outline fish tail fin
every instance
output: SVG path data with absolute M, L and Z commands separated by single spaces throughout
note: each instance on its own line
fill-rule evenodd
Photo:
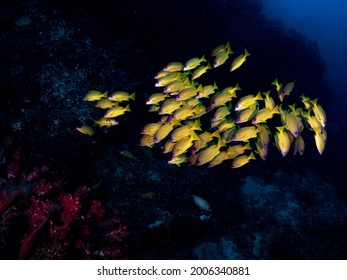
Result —
M 278 83 L 278 79 L 277 78 L 270 84 L 276 86 L 280 83 Z
M 249 159 L 252 160 L 256 160 L 256 157 L 254 155 L 253 151 L 252 151 L 249 156 Z
M 200 62 L 207 62 L 206 57 L 205 59 L 205 55 L 203 55 L 200 60 Z
M 103 98 L 108 98 L 108 91 L 105 91 L 102 95 Z
M 125 113 L 126 111 L 131 112 L 130 105 L 128 104 L 125 108 Z
M 136 95 L 135 97 L 136 93 L 135 92 L 128 97 L 133 100 L 134 102 L 136 97 Z
M 250 56 L 250 54 L 246 48 L 245 51 L 244 55 L 245 57 Z
M 197 140 L 201 140 L 201 138 L 193 131 L 192 131 L 190 136 L 190 140 L 193 141 Z
M 255 98 L 255 100 L 263 100 L 263 98 L 260 91 L 259 91 Z

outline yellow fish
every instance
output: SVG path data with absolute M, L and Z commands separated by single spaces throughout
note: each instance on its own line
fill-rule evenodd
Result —
M 154 104 L 150 106 L 149 111 L 150 112 L 158 112 L 160 109 L 160 105 Z
M 170 161 L 168 161 L 168 164 L 175 164 L 180 167 L 181 164 L 185 162 L 189 162 L 188 161 L 187 155 L 183 154 L 180 155 L 172 157 Z
M 165 76 L 170 74 L 170 72 L 162 70 L 160 71 L 156 74 L 154 78 L 157 80 Z
M 170 95 L 177 95 L 177 93 L 185 88 L 190 87 L 190 83 L 188 77 L 185 81 L 181 81 L 177 80 L 170 82 L 165 88 L 163 92 L 166 93 L 170 93 Z
M 198 99 L 202 98 L 206 98 L 210 95 L 214 93 L 218 88 L 215 82 L 214 85 L 208 85 L 203 87 L 202 91 L 198 91 L 198 93 L 196 97 Z
M 211 69 L 211 67 L 209 63 L 207 66 L 200 66 L 195 70 L 194 71 L 192 74 L 192 75 L 191 79 L 194 80 L 198 78 L 203 75 L 203 74 L 207 72 L 208 69 Z
M 152 148 L 154 145 L 154 136 L 152 135 L 145 134 L 140 138 L 140 142 L 139 145 L 142 146 L 146 146 Z
M 318 128 L 320 132 L 323 128 L 321 124 L 317 118 L 316 116 L 312 116 L 311 117 L 310 112 L 306 112 L 308 113 L 303 113 L 302 116 L 306 119 L 312 130 L 316 131 Z
M 104 118 L 113 118 L 122 115 L 126 112 L 130 112 L 131 111 L 130 108 L 129 103 L 126 107 L 122 107 L 118 106 L 111 108 L 107 110 L 104 116 Z
M 285 120 L 286 128 L 290 131 L 292 135 L 296 138 L 299 136 L 302 126 L 302 124 L 301 119 L 297 116 L 296 115 L 294 111 L 291 112 L 286 114 Z
M 264 124 L 259 124 L 261 125 L 257 125 L 259 131 L 258 134 L 258 139 L 261 144 L 263 147 L 267 147 L 269 142 L 270 142 L 270 137 L 269 132 L 270 130 L 268 126 Z
M 248 51 L 245 48 L 245 53 L 242 55 L 240 55 L 234 59 L 231 65 L 231 67 L 230 71 L 233 71 L 237 69 L 245 62 L 247 57 L 250 55 Z
M 217 54 L 215 57 L 213 68 L 215 68 L 225 63 L 229 56 L 229 55 L 233 53 L 230 48 L 228 48 L 224 50 Z
M 260 109 L 255 115 L 252 120 L 252 124 L 263 123 L 267 121 L 267 120 L 272 118 L 274 114 L 279 114 L 278 106 L 277 105 L 274 109 L 266 108 Z
M 212 121 L 221 121 L 225 120 L 225 117 L 230 114 L 230 110 L 229 110 L 228 106 L 221 106 L 223 107 L 219 107 L 216 111 L 212 118 Z
M 243 123 L 251 120 L 257 112 L 257 108 L 258 106 L 256 103 L 248 108 L 240 111 L 238 111 L 236 118 L 236 123 Z
M 327 140 L 327 133 L 325 129 L 323 128 L 320 132 L 317 128 L 315 131 L 315 133 L 314 137 L 317 149 L 319 152 L 321 156 L 324 151 Z
M 93 136 L 95 132 L 94 133 L 94 129 L 90 126 L 86 125 L 84 125 L 80 127 L 76 127 L 76 130 L 84 134 L 91 136 Z
M 147 123 L 143 129 L 142 128 L 141 134 L 154 135 L 162 124 L 158 123 L 148 123 L 148 125 Z
M 109 91 L 107 91 L 103 93 L 100 91 L 92 90 L 90 91 L 86 94 L 86 95 L 83 100 L 86 101 L 97 101 L 103 98 L 107 98 L 108 92 Z
M 98 120 L 94 120 L 94 123 L 100 126 L 101 127 L 109 127 L 114 126 L 119 124 L 119 122 L 114 119 L 106 118 L 101 118 Z
M 264 102 L 265 100 L 265 108 L 274 109 L 275 107 L 275 103 L 272 97 L 270 97 L 270 91 L 266 91 L 268 92 L 264 92 L 263 94 L 265 97 Z
M 314 114 L 322 126 L 324 128 L 326 124 L 327 119 L 326 118 L 326 114 L 322 106 L 317 103 L 318 99 L 317 98 L 313 100 L 312 101 L 313 108 L 312 109 Z
M 263 146 L 261 142 L 258 139 L 255 143 L 256 147 L 256 154 L 257 152 L 259 156 L 265 161 L 267 157 L 268 153 L 268 148 L 267 146 Z
M 216 56 L 220 53 L 228 49 L 229 47 L 230 49 L 230 43 L 228 42 L 224 45 L 220 45 L 214 48 L 214 49 L 211 54 L 211 56 Z
M 248 163 L 250 160 L 254 160 L 256 159 L 252 151 L 250 154 L 251 155 L 242 155 L 237 157 L 233 160 L 231 168 L 233 169 L 241 167 Z
M 187 107 L 183 107 L 176 110 L 174 112 L 170 118 L 170 121 L 174 119 L 179 120 L 185 120 L 195 115 L 199 114 L 200 110 L 200 109 L 198 106 L 194 108 Z
M 283 157 L 286 156 L 290 148 L 291 144 L 291 140 L 288 134 L 285 130 L 285 127 L 283 126 L 281 127 L 277 127 L 275 128 L 279 131 L 275 134 L 275 143 L 280 152 L 282 153 Z
M 301 135 L 300 135 L 295 139 L 294 144 L 294 154 L 295 156 L 298 151 L 300 155 L 303 155 L 305 148 L 305 143 Z
M 131 94 L 130 94 L 127 92 L 121 91 L 119 91 L 114 93 L 107 99 L 114 101 L 120 102 L 132 100 L 135 100 L 135 93 Z
M 306 95 L 301 95 L 300 97 L 302 102 L 307 110 L 310 110 L 312 107 L 311 99 L 310 98 L 305 96 Z
M 263 100 L 263 99 L 260 92 L 258 92 L 258 93 L 256 96 L 252 95 L 248 95 L 241 98 L 237 103 L 235 107 L 235 111 L 237 111 L 248 108 L 256 103 L 257 100 Z
M 208 167 L 210 168 L 220 164 L 224 161 L 230 159 L 230 155 L 226 152 L 228 151 L 221 151 L 211 162 L 210 160 Z
M 183 126 L 176 128 L 171 134 L 171 141 L 174 142 L 175 142 L 190 135 L 192 131 L 197 130 L 201 130 L 200 123 L 200 122 L 201 121 L 197 120 L 193 123 L 191 122 Z
M 155 87 L 162 87 L 166 86 L 170 83 L 176 80 L 181 80 L 187 76 L 185 75 L 180 74 L 182 73 L 176 72 L 178 73 L 175 72 L 168 74 L 158 79 L 156 85 L 155 83 Z
M 103 99 L 105 98 L 101 99 L 97 102 L 95 106 L 98 108 L 104 109 L 108 109 L 118 105 L 118 102 L 115 102 L 111 100 L 107 99 Z
M 223 89 L 221 93 L 223 93 L 221 94 L 227 93 L 234 96 L 235 98 L 236 96 L 236 91 L 241 90 L 241 89 L 237 83 L 236 86 L 233 87 L 231 86 Z
M 279 94 L 279 98 L 282 103 L 285 96 L 290 94 L 292 91 L 294 87 L 295 83 L 295 81 L 294 81 L 292 82 L 291 82 L 287 84 L 280 90 Z
M 252 138 L 256 138 L 258 133 L 258 128 L 254 126 L 246 126 L 237 130 L 233 136 L 232 135 L 231 141 L 239 141 L 248 142 L 248 140 Z
M 166 153 L 172 152 L 174 145 L 175 147 L 175 142 L 171 141 L 173 140 L 169 140 L 164 144 L 163 151 L 164 155 Z
M 235 121 L 226 119 L 227 120 L 224 120 L 220 123 L 219 123 L 217 128 L 219 132 L 220 133 L 221 133 L 227 130 L 235 127 L 236 126 Z
M 159 142 L 168 136 L 171 131 L 173 130 L 176 125 L 178 125 L 178 122 L 174 121 L 172 122 L 167 122 L 160 126 L 156 132 L 154 136 L 154 143 L 158 143 Z
M 160 116 L 161 115 L 166 114 L 171 114 L 176 110 L 181 107 L 181 103 L 182 104 L 180 101 L 176 101 L 176 100 L 171 98 L 166 100 L 165 100 L 162 105 L 159 111 Z
M 220 153 L 220 148 L 224 146 L 226 146 L 220 138 L 218 140 L 218 143 L 210 146 L 204 150 L 201 151 L 196 161 L 196 165 L 199 166 L 200 166 L 207 163 L 211 161 Z
M 276 91 L 277 91 L 279 95 L 281 91 L 283 85 L 280 83 L 279 83 L 277 78 L 270 84 L 273 85 L 276 87 Z
M 227 152 L 229 156 L 230 159 L 234 158 L 242 154 L 247 150 L 252 150 L 252 146 L 251 148 L 249 141 L 246 145 L 241 145 L 241 144 L 230 146 L 229 147 L 227 150 Z
M 200 150 L 206 146 L 206 144 L 212 141 L 213 137 L 215 137 L 219 138 L 220 136 L 218 131 L 216 131 L 213 133 L 211 133 L 207 131 L 206 131 L 199 135 L 200 140 L 194 141 L 192 149 L 192 154 L 194 154 L 198 152 Z
M 168 64 L 163 70 L 169 72 L 177 72 L 182 71 L 184 66 L 183 65 L 181 62 L 172 62 Z
M 183 69 L 185 71 L 191 70 L 194 69 L 199 66 L 202 62 L 206 62 L 207 61 L 204 55 L 200 58 L 196 57 L 196 58 L 189 59 L 186 63 Z
M 235 92 L 231 94 L 227 92 L 223 93 L 217 93 L 212 99 L 209 105 L 208 110 L 209 111 L 210 111 L 217 107 L 225 105 L 228 102 L 232 100 L 232 98 L 236 97 L 236 96 Z
M 157 104 L 163 101 L 170 96 L 168 95 L 170 94 L 162 93 L 155 93 L 151 95 L 148 99 L 146 103 L 148 105 Z
M 174 148 L 173 146 L 172 156 L 175 157 L 176 157 L 184 153 L 193 145 L 193 141 L 200 140 L 199 136 L 193 131 L 191 131 L 191 133 L 189 136 L 182 139 L 176 142 Z
M 196 96 L 197 94 L 198 89 L 197 89 L 193 87 L 189 87 L 189 88 L 182 89 L 178 94 L 176 98 L 177 101 L 182 101 L 187 100 L 191 98 Z M 202 88 L 201 84 L 199 87 Z

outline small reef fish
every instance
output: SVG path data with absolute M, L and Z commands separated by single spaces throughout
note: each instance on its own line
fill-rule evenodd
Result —
M 325 149 L 325 147 L 327 139 L 327 133 L 325 129 L 324 128 L 321 130 L 317 129 L 316 128 L 314 137 L 317 149 L 320 154 L 321 155 L 322 155 Z
M 253 126 L 246 126 L 237 130 L 234 134 L 231 139 L 231 141 L 240 141 L 247 142 L 252 138 L 256 138 L 259 130 L 257 127 Z
M 301 135 L 299 135 L 294 141 L 294 153 L 292 154 L 296 155 L 297 151 L 300 155 L 303 155 L 305 148 L 305 143 Z
M 196 165 L 199 166 L 208 163 L 214 159 L 220 152 L 220 148 L 224 146 L 226 146 L 225 145 L 221 139 L 219 138 L 217 144 L 212 145 L 205 149 L 200 152 L 198 157 L 196 161 Z
M 107 98 L 108 94 L 108 91 L 107 91 L 103 93 L 100 91 L 92 90 L 88 92 L 85 96 L 83 100 L 86 101 L 97 101 L 103 98 Z
M 256 159 L 252 151 L 249 155 L 242 155 L 237 157 L 232 161 L 232 165 L 231 168 L 233 169 L 241 167 L 245 165 L 251 161 L 249 160 L 254 160 Z
M 283 156 L 284 157 L 286 156 L 290 148 L 291 144 L 291 140 L 288 134 L 285 130 L 285 127 L 283 126 L 279 127 L 277 127 L 275 128 L 279 131 L 275 134 L 274 139 L 275 137 L 275 144 Z
M 208 85 L 203 87 L 202 90 L 203 91 L 198 91 L 198 93 L 196 97 L 198 99 L 203 98 L 207 98 L 217 90 L 218 88 L 215 82 L 213 85 Z
M 200 66 L 194 70 L 194 73 L 193 71 L 191 79 L 194 80 L 200 77 L 205 73 L 206 73 L 208 69 L 212 69 L 211 68 L 210 64 L 209 64 L 205 66 Z
M 153 147 L 155 143 L 154 142 L 154 135 L 152 135 L 144 134 L 140 139 L 139 145 L 141 146 L 145 146 L 150 148 L 154 148 Z
M 156 132 L 154 136 L 154 143 L 158 143 L 159 142 L 168 136 L 170 132 L 174 129 L 175 126 L 179 124 L 179 122 L 175 121 L 171 122 L 167 122 L 161 125 Z
M 323 128 L 325 127 L 327 121 L 326 114 L 324 110 L 321 105 L 318 104 L 318 99 L 317 99 L 312 100 L 313 109 L 312 107 L 313 112 L 317 119 L 319 121 Z
M 119 91 L 114 93 L 107 99 L 114 101 L 120 102 L 132 100 L 135 100 L 135 94 L 137 93 L 130 94 L 127 92 L 121 91 Z
M 155 93 L 151 95 L 148 99 L 146 103 L 148 105 L 157 104 L 163 101 L 170 96 L 168 95 L 170 94 L 162 93 Z
M 252 124 L 263 123 L 267 121 L 267 120 L 272 118 L 274 114 L 280 114 L 280 112 L 278 108 L 278 106 L 277 105 L 274 109 L 268 108 L 264 108 L 259 110 L 255 115 L 252 120 Z
M 172 152 L 172 156 L 175 157 L 176 157 L 184 153 L 193 145 L 193 141 L 200 140 L 199 136 L 193 131 L 191 131 L 190 135 L 177 141 L 174 146 Z
M 248 95 L 241 98 L 237 103 L 235 107 L 235 111 L 237 111 L 248 108 L 253 105 L 254 105 L 257 100 L 263 100 L 263 99 L 260 92 L 258 92 L 258 94 L 256 96 L 252 95 Z
M 111 127 L 119 124 L 119 122 L 114 119 L 110 118 L 101 118 L 98 120 L 94 120 L 94 122 L 95 124 L 100 126 L 101 127 Z
M 174 164 L 180 167 L 182 163 L 188 162 L 188 159 L 186 154 L 180 154 L 182 155 L 174 156 L 172 157 L 171 160 L 168 161 L 168 164 Z
M 141 134 L 145 134 L 153 136 L 157 131 L 162 124 L 160 123 L 149 123 L 142 129 Z
M 229 56 L 230 55 L 233 53 L 230 47 L 231 46 L 227 47 L 215 56 L 214 65 L 213 63 L 213 68 L 219 67 L 221 65 L 225 63 Z
M 272 97 L 270 97 L 270 95 L 271 91 L 266 91 L 268 92 L 264 92 L 263 94 L 265 97 L 264 101 L 265 103 L 265 108 L 274 109 L 275 107 L 276 106 L 274 101 Z
M 273 85 L 276 87 L 276 91 L 277 91 L 279 95 L 281 91 L 283 85 L 279 83 L 277 78 L 270 84 Z
M 180 62 L 172 62 L 168 64 L 163 70 L 169 72 L 177 72 L 182 71 L 184 67 L 182 63 Z
M 126 112 L 130 112 L 131 111 L 130 108 L 129 103 L 126 107 L 122 107 L 118 106 L 111 108 L 107 110 L 104 116 L 104 118 L 113 118 L 122 115 Z
M 231 67 L 230 71 L 233 71 L 237 69 L 242 66 L 242 65 L 246 60 L 246 59 L 250 54 L 247 50 L 246 48 L 244 54 L 240 55 L 234 59 L 231 65 Z
M 292 82 L 291 82 L 285 85 L 279 92 L 279 98 L 282 103 L 283 101 L 285 96 L 290 95 L 290 94 L 292 91 L 295 85 L 295 81 L 294 81 Z
M 87 135 L 92 136 L 95 134 L 94 130 L 91 126 L 85 125 L 84 125 L 80 127 L 76 127 L 76 130 L 82 133 Z
M 183 70 L 186 71 L 194 69 L 199 66 L 202 62 L 207 62 L 206 57 L 205 59 L 205 55 L 204 55 L 200 58 L 196 57 L 196 58 L 189 59 L 185 64 Z
M 220 53 L 227 50 L 229 47 L 230 49 L 230 43 L 228 42 L 224 45 L 220 45 L 214 48 L 211 54 L 211 56 L 216 56 Z
M 236 120 L 235 122 L 239 124 L 242 123 L 246 122 L 251 120 L 257 112 L 258 105 L 256 104 L 253 105 L 246 109 L 238 111 L 236 116 Z
M 132 154 L 129 150 L 121 150 L 123 151 L 119 151 L 119 155 L 120 154 L 129 159 L 133 160 L 137 160 L 137 157 Z
M 212 211 L 210 206 L 208 202 L 204 199 L 199 196 L 193 195 L 192 194 L 195 203 L 201 210 L 208 211 Z
M 118 105 L 118 102 L 117 102 L 107 99 L 104 98 L 99 100 L 98 101 L 95 106 L 96 107 L 102 109 L 108 109 L 114 107 Z

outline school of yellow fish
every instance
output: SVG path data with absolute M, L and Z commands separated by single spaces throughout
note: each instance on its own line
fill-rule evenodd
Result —
M 96 102 L 95 106 L 106 111 L 102 117 L 97 120 L 94 120 L 94 124 L 100 127 L 106 127 L 108 128 L 119 124 L 116 118 L 126 113 L 131 111 L 128 102 L 131 100 L 135 101 L 135 93 L 130 94 L 130 93 L 123 91 L 118 91 L 114 93 L 109 96 L 107 91 L 103 93 L 100 91 L 94 90 L 90 90 L 85 96 L 83 100 L 89 102 Z M 93 136 L 95 132 L 94 128 L 89 125 L 85 124 L 79 127 L 76 127 L 76 130 L 86 135 Z M 124 105 L 123 103 L 128 103 Z M 119 104 L 122 103 L 122 105 Z
M 327 140 L 325 111 L 315 98 L 314 101 L 305 95 L 300 96 L 302 106 L 284 104 L 285 97 L 291 94 L 295 85 L 295 80 L 283 85 L 275 78 L 269 91 L 252 94 L 241 94 L 242 90 L 239 84 L 220 89 L 216 83 L 205 85 L 197 81 L 201 76 L 226 63 L 233 53 L 229 42 L 224 45 L 217 46 L 212 52 L 211 56 L 214 61 L 210 64 L 205 56 L 189 59 L 186 63 L 176 62 L 171 62 L 155 76 L 156 86 L 163 89 L 159 92 L 152 94 L 145 103 L 150 106 L 149 112 L 157 112 L 160 118 L 157 122 L 147 124 L 143 129 L 139 145 L 151 147 L 161 142 L 163 153 L 172 153 L 171 158 L 168 163 L 179 165 L 186 162 L 198 166 L 206 164 L 210 167 L 216 166 L 227 160 L 231 160 L 231 168 L 238 168 L 255 159 L 257 154 L 264 161 L 267 157 L 269 144 L 272 140 L 282 155 L 286 156 L 292 146 L 293 153 L 303 155 L 305 148 L 305 143 L 301 133 L 305 127 L 313 131 L 315 143 L 319 154 L 323 153 Z M 230 65 L 230 72 L 235 71 L 243 65 L 250 54 L 246 49 L 242 54 L 233 59 Z M 275 127 L 276 131 L 272 133 L 267 122 L 276 117 L 280 126 Z

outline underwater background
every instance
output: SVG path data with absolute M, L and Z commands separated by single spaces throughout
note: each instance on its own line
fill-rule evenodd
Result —
M 91 1 L 72 0 L 52 1 L 39 0 L 33 1 L 5 0 L 0 2 L 0 82 L 0 259 L 347 259 L 346 124 L 345 110 L 346 106 L 346 22 L 343 16 L 347 10 L 344 1 L 207 0 Z M 214 48 L 229 41 L 235 54 L 242 54 L 246 48 L 251 53 L 244 65 L 231 74 L 224 65 L 213 70 L 211 84 L 217 80 L 221 88 L 238 83 L 244 92 L 255 94 L 260 90 L 269 90 L 274 79 L 288 83 L 295 80 L 295 86 L 288 99 L 289 104 L 299 101 L 302 94 L 319 100 L 327 115 L 327 144 L 321 156 L 317 150 L 313 133 L 307 129 L 304 154 L 293 155 L 293 148 L 284 158 L 271 139 L 267 160 L 257 159 L 240 168 L 230 169 L 230 160 L 214 167 L 167 164 L 171 156 L 163 154 L 160 144 L 151 148 L 140 146 L 141 131 L 146 124 L 158 121 L 158 115 L 145 104 L 150 95 L 156 92 L 154 76 L 170 62 L 187 60 L 194 57 L 209 56 Z M 93 137 L 79 133 L 75 128 L 100 116 L 95 104 L 82 100 L 89 90 L 136 92 L 136 100 L 130 102 L 131 111 L 119 118 L 119 125 L 110 128 L 96 127 Z

